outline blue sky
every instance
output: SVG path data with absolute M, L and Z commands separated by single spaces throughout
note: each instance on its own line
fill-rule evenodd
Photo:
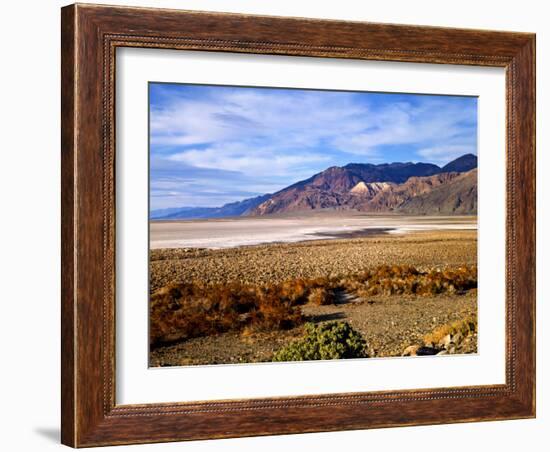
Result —
M 212 207 L 262 194 L 274 192 L 332 166 L 341 166 L 350 163 L 373 163 L 419 161 L 442 165 L 466 153 L 477 154 L 477 98 L 470 97 L 331 91 L 149 83 L 150 112 L 150 195 L 151 209 L 190 206 Z

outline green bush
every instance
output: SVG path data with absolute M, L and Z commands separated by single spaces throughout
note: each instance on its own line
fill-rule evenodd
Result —
M 305 325 L 306 334 L 303 338 L 292 343 L 276 352 L 272 361 L 294 361 L 357 358 L 367 357 L 365 350 L 366 343 L 360 333 L 355 330 L 346 322 L 329 322 L 318 326 L 311 323 Z

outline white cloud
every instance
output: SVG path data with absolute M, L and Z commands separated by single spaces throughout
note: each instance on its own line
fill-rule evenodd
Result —
M 389 102 L 374 110 L 357 101 L 353 93 L 315 92 L 307 91 L 280 92 L 267 89 L 262 91 L 221 90 L 216 93 L 215 89 L 202 99 L 177 99 L 160 109 L 154 109 L 151 113 L 151 141 L 153 145 L 172 146 L 218 145 L 218 149 L 223 152 L 222 146 L 234 143 L 247 144 L 250 148 L 268 144 L 279 152 L 286 149 L 314 149 L 322 144 L 342 152 L 377 157 L 381 146 L 389 145 L 426 143 L 430 145 L 440 145 L 465 133 L 471 133 L 463 123 L 472 119 L 474 111 L 459 105 L 451 106 L 447 103 L 429 98 L 415 106 L 403 101 L 393 103 Z
M 392 104 L 378 112 L 371 118 L 372 126 L 368 129 L 352 135 L 337 137 L 334 142 L 339 149 L 352 153 L 363 155 L 375 152 L 383 145 L 416 145 L 426 143 L 433 145 L 439 145 L 458 140 L 471 139 L 472 133 L 471 127 L 464 126 L 464 121 L 471 121 L 473 117 L 472 111 L 459 107 L 442 106 L 439 101 L 427 101 L 420 106 L 415 106 L 405 103 Z
M 201 100 L 178 99 L 161 109 L 157 108 L 151 111 L 151 144 L 162 146 L 180 146 L 249 141 L 268 141 L 274 146 L 287 148 L 294 146 L 316 147 L 322 141 L 343 134 L 355 133 L 364 129 L 368 111 L 364 106 L 355 105 L 352 95 L 340 93 L 293 92 L 289 94 L 266 91 L 224 91 Z
M 230 144 L 226 146 L 215 146 L 204 149 L 191 149 L 168 156 L 167 160 L 183 163 L 197 168 L 214 169 L 222 169 L 226 171 L 235 171 L 247 174 L 274 176 L 281 176 L 299 173 L 301 167 L 311 168 L 312 165 L 320 165 L 321 168 L 331 160 L 329 156 L 321 154 L 297 152 L 292 154 L 278 152 L 272 149 L 253 149 L 235 144 Z
M 443 165 L 465 154 L 471 153 L 476 155 L 476 149 L 475 145 L 460 144 L 456 145 L 450 144 L 437 147 L 433 147 L 421 149 L 418 152 L 419 155 L 430 161 L 440 165 Z

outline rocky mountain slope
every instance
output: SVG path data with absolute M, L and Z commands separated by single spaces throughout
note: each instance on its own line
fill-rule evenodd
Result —
M 349 207 L 350 193 L 362 181 L 366 185 L 368 193 L 376 194 L 380 187 L 370 184 L 375 182 L 402 183 L 406 181 L 412 176 L 429 176 L 437 173 L 441 170 L 437 165 L 422 163 L 394 163 L 377 165 L 352 163 L 342 167 L 331 167 L 303 181 L 298 182 L 276 193 L 266 201 L 250 211 L 250 215 L 262 215 L 328 208 Z
M 470 154 L 466 154 L 452 161 L 445 165 L 441 168 L 441 172 L 466 172 L 474 168 L 477 168 L 477 156 Z
M 274 194 L 265 201 L 249 211 L 247 215 L 263 215 L 323 209 L 332 209 L 343 210 L 352 209 L 368 212 L 399 212 L 421 214 L 475 214 L 477 209 L 477 157 L 468 153 L 441 168 L 435 165 L 420 163 L 395 163 L 379 165 L 365 164 L 350 164 L 343 167 L 332 167 L 305 180 L 292 185 Z
M 459 175 L 447 184 L 443 184 L 418 196 L 412 197 L 399 206 L 399 211 L 404 213 L 413 214 L 427 214 L 431 215 L 442 214 L 472 214 L 477 212 L 477 168 L 464 173 L 447 173 Z

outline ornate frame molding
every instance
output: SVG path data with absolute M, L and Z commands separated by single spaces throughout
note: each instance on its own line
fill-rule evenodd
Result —
M 350 429 L 533 417 L 535 413 L 535 86 L 535 36 L 530 34 L 240 15 L 84 5 L 72 5 L 62 9 L 62 405 L 62 442 L 73 447 Z M 116 406 L 115 401 L 115 245 L 115 68 L 117 47 L 139 47 L 255 53 L 506 67 L 507 142 L 506 297 L 506 385 L 485 386 L 203 402 Z M 527 351 L 518 356 L 517 349 Z

